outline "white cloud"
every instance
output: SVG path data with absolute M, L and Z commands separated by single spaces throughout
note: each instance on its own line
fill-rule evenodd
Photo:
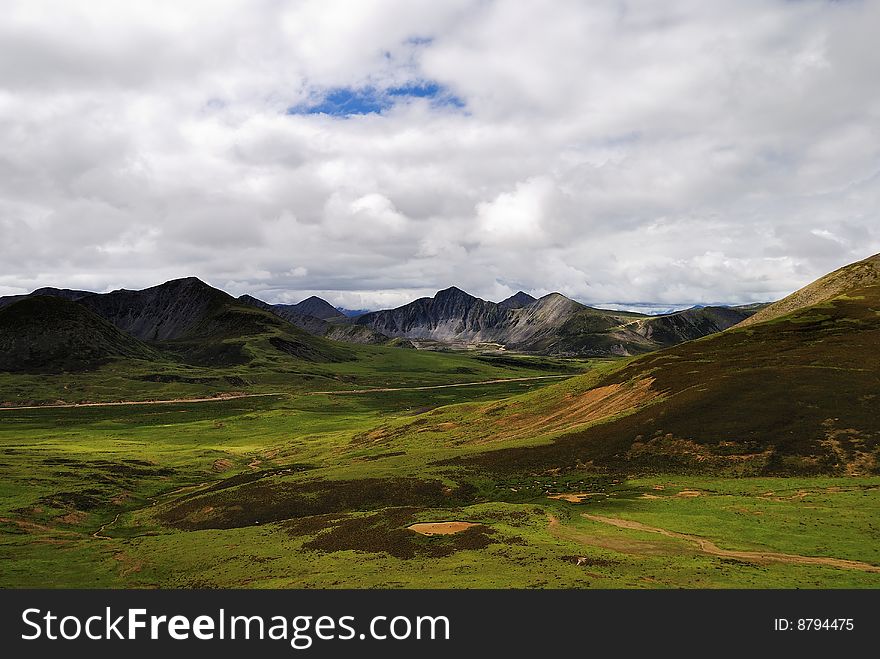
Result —
M 253 291 L 291 302 L 314 292 L 349 307 L 389 306 L 452 284 L 496 300 L 521 288 L 538 295 L 555 289 L 588 302 L 740 302 L 777 297 L 841 264 L 880 251 L 880 59 L 870 56 L 880 24 L 880 3 L 827 1 L 707 3 L 698 0 L 525 3 L 512 0 L 242 2 L 153 2 L 143 6 L 97 1 L 7 1 L 0 29 L 0 293 L 23 292 L 44 284 L 104 289 L 152 285 L 162 279 L 193 274 L 238 293 Z M 433 81 L 465 103 L 464 108 L 410 96 L 380 114 L 336 116 L 285 113 L 335 88 L 384 89 Z

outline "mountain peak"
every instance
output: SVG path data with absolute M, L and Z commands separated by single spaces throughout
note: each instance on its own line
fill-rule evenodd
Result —
M 477 299 L 474 297 L 456 286 L 452 286 L 445 289 L 440 290 L 435 294 L 434 299 L 437 300 L 462 299 Z
M 328 320 L 336 318 L 343 318 L 344 314 L 336 309 L 332 304 L 317 296 L 313 295 L 294 305 L 283 305 L 284 308 L 291 310 L 303 315 L 310 316 L 324 320 Z
M 197 277 L 193 276 L 186 277 L 169 280 L 160 285 L 168 287 L 175 286 L 197 287 L 212 288 L 210 285 Z
M 521 290 L 499 303 L 499 307 L 507 309 L 521 308 L 537 301 L 537 299 Z

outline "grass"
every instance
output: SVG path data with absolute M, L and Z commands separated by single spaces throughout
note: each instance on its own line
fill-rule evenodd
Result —
M 0 587 L 576 587 L 581 588 L 880 587 L 880 574 L 867 570 L 715 555 L 703 551 L 693 538 L 709 540 L 723 551 L 768 552 L 880 564 L 880 475 L 875 470 L 877 370 L 870 361 L 878 342 L 878 291 L 867 290 L 791 317 L 630 360 L 576 360 L 427 352 L 381 346 L 349 347 L 354 358 L 316 362 L 293 359 L 259 339 L 246 344 L 251 361 L 214 367 L 131 361 L 107 364 L 96 371 L 52 377 L 0 375 L 0 400 L 13 402 L 185 398 L 235 391 L 275 395 L 200 403 L 0 411 Z M 478 525 L 453 537 L 424 537 L 406 528 L 415 522 L 469 521 Z M 418 387 L 548 375 L 574 376 L 436 389 Z M 591 494 L 578 504 L 550 497 L 559 494 Z M 386 387 L 409 389 L 358 393 L 352 390 Z M 622 529 L 606 520 L 642 525 Z
M 0 585 L 7 587 L 687 587 L 878 587 L 879 575 L 831 568 L 732 561 L 699 553 L 687 542 L 590 522 L 580 512 L 639 521 L 648 525 L 713 538 L 720 546 L 846 558 L 880 564 L 877 546 L 880 478 L 781 478 L 737 479 L 672 476 L 626 479 L 580 470 L 554 474 L 498 474 L 438 466 L 435 462 L 460 450 L 447 444 L 395 447 L 351 444 L 353 438 L 395 417 L 406 423 L 418 409 L 482 398 L 495 404 L 554 399 L 558 390 L 579 389 L 577 380 L 553 385 L 541 380 L 527 384 L 533 391 L 521 394 L 522 383 L 471 388 L 331 396 L 300 395 L 149 407 L 5 411 L 0 428 L 0 561 Z M 482 525 L 458 536 L 427 538 L 406 529 L 412 522 L 466 520 Z M 580 505 L 552 499 L 546 495 L 563 492 L 598 492 Z M 687 489 L 701 491 L 701 497 L 676 496 Z M 456 408 L 438 407 L 441 418 Z

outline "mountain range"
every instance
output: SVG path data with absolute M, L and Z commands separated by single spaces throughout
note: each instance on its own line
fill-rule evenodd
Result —
M 722 331 L 748 318 L 755 310 L 742 307 L 710 307 L 694 308 L 662 316 L 649 316 L 632 312 L 603 310 L 586 306 L 555 292 L 536 299 L 521 291 L 497 304 L 470 295 L 460 289 L 453 287 L 438 292 L 433 298 L 422 298 L 396 309 L 366 313 L 353 321 L 390 337 L 399 337 L 411 340 L 458 344 L 488 343 L 519 351 L 571 356 L 635 355 L 647 352 Z
M 608 311 L 589 307 L 554 292 L 537 299 L 522 291 L 498 303 L 479 299 L 455 287 L 439 291 L 433 298 L 422 298 L 395 309 L 349 316 L 315 295 L 297 304 L 270 304 L 247 294 L 236 299 L 194 277 L 176 279 L 142 290 L 120 289 L 109 293 L 43 287 L 28 295 L 0 297 L 0 310 L 7 319 L 5 333 L 26 325 L 38 306 L 20 303 L 37 298 L 43 299 L 41 310 L 59 300 L 90 311 L 95 332 L 89 333 L 83 329 L 89 323 L 81 312 L 76 322 L 47 325 L 25 358 L 22 336 L 0 339 L 18 348 L 6 356 L 6 370 L 41 364 L 40 368 L 48 368 L 54 348 L 48 348 L 53 332 L 58 335 L 57 346 L 80 346 L 80 354 L 92 356 L 76 363 L 98 363 L 123 355 L 147 355 L 142 346 L 161 345 L 162 350 L 199 364 L 243 363 L 248 360 L 244 337 L 282 333 L 286 352 L 320 359 L 322 355 L 336 354 L 340 343 L 436 348 L 488 344 L 491 348 L 562 356 L 636 355 L 722 331 L 748 318 L 756 309 L 738 307 L 699 307 L 657 317 L 625 311 Z M 109 340 L 106 327 L 97 321 L 108 323 L 127 336 L 142 343 L 136 348 L 132 344 L 120 353 L 116 348 L 125 342 Z M 59 311 L 61 318 L 70 318 L 71 307 Z M 95 336 L 95 345 L 85 349 L 89 336 Z M 22 325 L 8 319 L 21 316 Z M 291 349 L 291 340 L 301 344 L 299 348 Z M 70 367 L 74 362 L 64 362 L 59 367 Z
M 336 361 L 351 358 L 342 345 L 318 338 L 273 313 L 242 302 L 196 278 L 191 277 L 172 281 L 142 290 L 119 290 L 104 294 L 62 291 L 60 296 L 54 294 L 58 289 L 41 289 L 27 296 L 0 299 L 0 346 L 3 350 L 0 370 L 46 372 L 90 369 L 117 358 L 168 359 L 196 365 L 219 366 L 247 363 L 253 359 L 252 343 L 258 341 L 270 346 L 276 351 L 305 361 Z

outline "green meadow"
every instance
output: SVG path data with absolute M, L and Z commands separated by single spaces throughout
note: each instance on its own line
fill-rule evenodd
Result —
M 243 366 L 222 368 L 117 364 L 86 374 L 0 380 L 3 400 L 53 402 L 144 400 L 208 397 L 219 391 L 268 395 L 202 402 L 4 410 L 0 416 L 0 587 L 221 588 L 423 588 L 880 587 L 880 477 L 745 477 L 625 474 L 587 466 L 512 472 L 478 459 L 498 449 L 546 445 L 561 435 L 600 423 L 583 404 L 577 419 L 559 410 L 627 362 L 449 354 L 370 346 L 355 360 L 278 371 Z M 416 522 L 468 522 L 474 525 L 456 534 L 424 536 L 407 528 Z M 418 388 L 506 379 L 486 385 Z M 705 551 L 703 539 L 719 552 Z

